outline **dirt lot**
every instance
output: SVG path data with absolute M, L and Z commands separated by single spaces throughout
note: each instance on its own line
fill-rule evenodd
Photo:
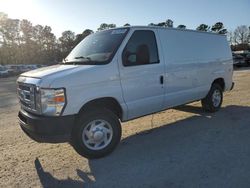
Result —
M 23 133 L 19 127 L 17 119 L 18 106 L 15 94 L 15 78 L 0 79 L 0 187 L 109 187 L 189 187 L 249 187 L 250 183 L 250 91 L 250 70 L 239 70 L 234 73 L 235 89 L 231 92 L 225 93 L 223 107 L 219 112 L 212 114 L 202 112 L 199 102 L 158 113 L 153 116 L 153 126 L 151 123 L 152 115 L 123 124 L 123 139 L 117 149 L 110 155 L 104 158 L 96 160 L 88 160 L 80 156 L 67 144 L 40 144 L 31 140 Z

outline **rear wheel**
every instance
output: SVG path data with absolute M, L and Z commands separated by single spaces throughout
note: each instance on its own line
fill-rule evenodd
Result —
M 221 106 L 223 99 L 223 91 L 220 85 L 215 83 L 214 84 L 213 83 L 209 92 L 205 98 L 201 100 L 202 105 L 203 109 L 209 112 L 214 112 L 218 111 L 221 107 Z
M 99 158 L 104 156 L 112 152 L 118 144 L 121 138 L 121 126 L 119 121 L 117 117 L 110 111 L 106 109 L 99 109 L 97 110 L 93 110 L 86 112 L 81 113 L 78 120 L 76 125 L 73 129 L 71 137 L 73 147 L 79 154 L 87 158 Z

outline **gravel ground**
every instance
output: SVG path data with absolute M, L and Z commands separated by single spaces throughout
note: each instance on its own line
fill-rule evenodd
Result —
M 101 187 L 162 187 L 166 188 L 177 187 L 229 187 L 249 187 L 250 183 L 250 145 L 250 69 L 235 71 L 234 75 L 235 87 L 233 91 L 225 93 L 223 107 L 219 112 L 211 114 L 203 112 L 199 102 L 194 103 L 128 122 L 123 124 L 122 142 L 112 154 L 104 158 L 96 160 L 88 160 L 78 155 L 67 143 L 61 144 L 45 144 L 37 143 L 28 138 L 20 129 L 17 120 L 18 106 L 15 91 L 15 78 L 8 78 L 0 79 L 0 187 Z

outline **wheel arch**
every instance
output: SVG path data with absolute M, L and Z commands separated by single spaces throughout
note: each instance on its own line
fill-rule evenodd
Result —
M 109 110 L 115 114 L 119 119 L 122 119 L 123 115 L 123 110 L 120 104 L 117 99 L 116 99 L 112 97 L 101 97 L 103 98 L 99 98 L 93 99 L 85 103 L 81 108 L 78 113 L 79 114 L 83 112 L 84 111 L 90 110 L 96 108 L 105 108 Z
M 221 78 L 217 78 L 212 82 L 211 87 L 213 84 L 217 84 L 220 85 L 223 91 L 225 90 L 225 82 L 224 78 L 220 77 Z

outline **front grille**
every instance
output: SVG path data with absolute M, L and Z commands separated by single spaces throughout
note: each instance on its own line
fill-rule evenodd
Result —
M 24 109 L 32 112 L 36 112 L 36 101 L 35 86 L 30 84 L 18 83 L 18 86 L 17 91 L 21 106 Z

